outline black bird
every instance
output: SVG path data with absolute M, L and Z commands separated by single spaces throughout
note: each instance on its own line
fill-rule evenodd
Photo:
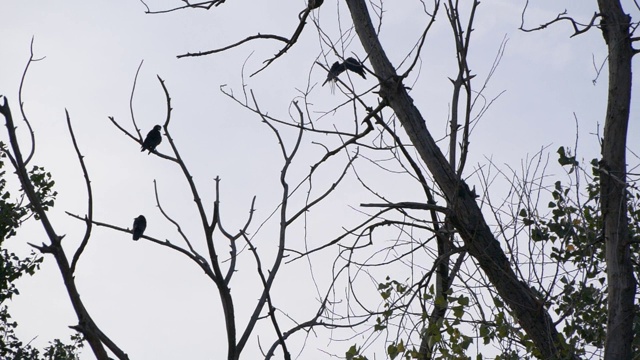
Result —
M 309 0 L 308 3 L 307 8 L 306 8 L 299 13 L 299 18 L 301 21 L 303 16 L 306 12 L 305 18 L 306 18 L 311 10 L 315 9 L 319 7 L 323 4 L 324 0 Z
M 343 64 L 346 69 L 356 73 L 363 77 L 365 80 L 366 78 L 364 68 L 364 67 L 361 62 L 360 62 L 356 59 L 352 57 L 350 57 L 345 60 Z
M 146 219 L 143 215 L 141 215 L 134 219 L 134 221 L 132 230 L 133 234 L 133 240 L 138 240 L 143 234 L 147 226 Z
M 323 4 L 324 0 L 309 0 L 308 7 L 310 10 L 315 9 L 319 7 Z
M 324 86 L 327 82 L 331 81 L 335 82 L 340 74 L 346 70 L 345 65 L 337 61 L 331 66 L 331 67 L 328 73 L 327 78 L 323 84 L 321 85 Z
M 154 152 L 156 148 L 162 141 L 162 136 L 160 132 L 161 128 L 161 125 L 156 125 L 147 135 L 141 147 L 141 151 L 149 150 L 149 155 L 153 150 Z

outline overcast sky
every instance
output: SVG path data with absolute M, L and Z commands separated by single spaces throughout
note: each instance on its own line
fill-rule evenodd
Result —
M 189 10 L 153 15 L 145 14 L 145 5 L 135 1 L 69 1 L 59 2 L 5 1 L 0 7 L 0 94 L 8 97 L 14 116 L 18 120 L 18 88 L 33 37 L 34 57 L 44 59 L 31 65 L 24 87 L 23 102 L 36 133 L 36 163 L 52 172 L 59 196 L 51 215 L 58 233 L 66 234 L 65 242 L 77 245 L 84 231 L 83 223 L 70 219 L 63 211 L 84 215 L 87 207 L 83 179 L 66 129 L 64 110 L 68 110 L 92 179 L 96 220 L 130 228 L 133 218 L 144 213 L 148 221 L 147 235 L 178 241 L 176 230 L 163 218 L 155 205 L 153 179 L 157 180 L 161 203 L 194 239 L 201 237 L 191 196 L 175 164 L 139 151 L 139 145 L 119 132 L 107 119 L 110 115 L 131 132 L 129 99 L 136 70 L 143 59 L 133 104 L 137 124 L 144 134 L 165 119 L 166 104 L 156 74 L 164 79 L 173 99 L 172 134 L 210 210 L 213 202 L 213 178 L 220 175 L 224 222 L 229 232 L 239 229 L 246 222 L 252 197 L 257 196 L 253 234 L 279 202 L 278 178 L 282 161 L 276 139 L 256 115 L 239 106 L 220 91 L 221 86 L 237 95 L 242 95 L 242 67 L 246 59 L 246 87 L 254 90 L 262 109 L 273 116 L 289 120 L 290 102 L 303 90 L 315 85 L 309 96 L 315 112 L 327 111 L 347 99 L 338 91 L 333 95 L 328 86 L 320 87 L 327 74 L 314 61 L 329 65 L 337 59 L 319 41 L 318 32 L 310 21 L 296 46 L 263 72 L 249 79 L 266 58 L 278 51 L 280 43 L 264 40 L 254 41 L 227 52 L 204 57 L 176 59 L 176 55 L 223 46 L 259 32 L 291 36 L 304 3 L 229 0 L 211 11 Z M 597 28 L 573 39 L 570 24 L 560 23 L 536 34 L 518 31 L 524 1 L 499 0 L 482 2 L 479 6 L 469 59 L 478 88 L 487 76 L 503 39 L 508 39 L 504 55 L 484 94 L 490 99 L 500 96 L 473 130 L 468 174 L 491 158 L 494 163 L 519 168 L 521 161 L 547 146 L 553 164 L 558 146 L 574 147 L 578 135 L 578 156 L 588 161 L 599 154 L 596 132 L 602 130 L 606 101 L 606 69 L 598 76 L 606 55 L 605 45 Z M 100 327 L 134 359 L 212 359 L 216 348 L 224 348 L 222 315 L 214 285 L 185 257 L 145 241 L 133 242 L 129 235 L 97 227 L 75 275 L 83 300 Z M 66 338 L 76 319 L 52 258 L 46 257 L 41 271 L 34 277 L 19 281 L 20 296 L 11 304 L 11 313 L 20 324 L 18 335 L 40 347 L 54 337 Z M 455 77 L 455 55 L 451 43 L 452 36 L 443 11 L 427 39 L 418 74 L 412 75 L 412 95 L 437 139 L 445 134 L 450 103 L 450 77 Z M 381 40 L 394 64 L 399 64 L 415 43 L 427 20 L 419 1 L 403 1 L 401 5 L 386 1 Z M 362 191 L 352 176 L 334 199 L 315 213 L 311 242 L 321 243 L 360 219 L 348 206 L 374 200 Z M 317 294 L 309 284 L 308 263 L 300 261 L 286 266 L 276 286 L 282 310 L 304 321 L 316 308 L 298 306 L 314 302 Z M 530 28 L 552 18 L 565 9 L 582 22 L 588 22 L 596 8 L 595 1 L 539 1 L 530 3 L 525 25 Z M 351 25 L 345 3 L 327 0 L 316 13 L 323 30 L 334 40 Z M 238 303 L 251 305 L 258 295 L 251 258 L 247 256 L 231 288 Z M 298 182 L 323 150 L 308 141 L 294 164 L 292 182 Z M 30 223 L 10 243 L 16 252 L 28 253 L 26 242 L 47 242 L 40 224 Z M 420 188 L 401 188 L 393 177 L 385 176 L 377 184 L 390 190 L 392 201 L 409 200 Z M 276 221 L 270 221 L 255 238 L 267 260 L 275 246 Z M 320 118 L 317 123 L 351 131 L 353 114 L 346 111 Z M 330 344 L 329 333 L 320 331 L 317 340 L 310 341 L 301 359 L 314 358 Z M 640 131 L 637 108 L 632 108 L 628 145 L 636 152 Z M 313 260 L 317 271 L 329 266 L 335 253 L 330 251 Z M 367 80 L 352 77 L 355 88 L 362 92 L 376 83 L 370 75 Z M 356 38 L 343 55 L 366 57 Z M 147 1 L 156 10 L 182 4 L 178 1 Z M 256 358 L 257 340 L 253 338 L 245 358 Z M 331 344 L 338 354 L 351 343 Z M 261 341 L 269 345 L 274 340 L 270 330 Z M 240 312 L 237 321 L 243 327 L 248 315 Z M 157 148 L 164 153 L 170 150 L 166 141 Z M 81 359 L 94 358 L 88 348 Z M 562 170 L 553 165 L 549 171 L 560 174 Z

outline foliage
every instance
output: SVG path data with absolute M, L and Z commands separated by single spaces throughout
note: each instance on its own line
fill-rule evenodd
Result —
M 34 186 L 38 200 L 42 207 L 45 211 L 54 206 L 54 203 L 57 192 L 53 191 L 53 186 L 55 183 L 52 178 L 51 173 L 45 171 L 43 167 L 34 166 L 29 172 L 29 177 Z M 38 215 L 34 214 L 36 219 L 38 219 Z
M 3 151 L 0 154 L 0 245 L 5 239 L 15 235 L 16 231 L 20 224 L 20 220 L 27 214 L 27 209 L 23 207 L 17 202 L 13 202 L 10 200 L 11 196 L 10 192 L 6 190 L 6 183 L 4 165 L 4 159 L 7 157 L 4 151 L 5 145 L 0 142 L 0 147 Z
M 71 337 L 71 344 L 66 344 L 57 339 L 50 342 L 48 346 L 44 348 L 43 353 L 29 344 L 24 344 L 15 334 L 18 323 L 13 321 L 5 301 L 12 299 L 14 295 L 20 295 L 14 283 L 24 275 L 33 275 L 38 270 L 43 258 L 32 252 L 27 258 L 21 258 L 4 247 L 4 241 L 15 235 L 17 230 L 24 220 L 32 214 L 30 205 L 23 205 L 21 200 L 12 201 L 12 197 L 6 186 L 5 171 L 0 171 L 0 359 L 29 360 L 77 360 L 79 351 L 83 347 L 81 335 L 76 334 Z M 53 189 L 54 183 L 50 174 L 40 167 L 34 167 L 29 174 L 36 187 L 37 194 L 46 210 L 53 205 L 56 193 Z M 4 165 L 5 153 L 0 151 L 0 170 Z M 0 143 L 0 147 L 4 150 L 4 144 Z
M 601 174 L 598 161 L 595 159 L 590 162 L 591 170 L 585 196 L 572 193 L 572 187 L 556 180 L 551 194 L 554 199 L 547 204 L 551 215 L 547 218 L 534 215 L 534 211 L 521 208 L 520 215 L 523 223 L 529 227 L 532 240 L 552 244 L 550 257 L 565 271 L 558 276 L 560 292 L 549 297 L 546 305 L 553 308 L 556 314 L 566 321 L 563 332 L 570 345 L 577 350 L 590 346 L 602 350 L 605 344 L 607 316 L 607 282 L 602 215 L 600 209 L 600 182 Z M 635 186 L 628 186 L 628 199 L 629 229 L 631 236 L 631 253 L 636 278 L 640 277 L 640 269 L 638 260 L 640 225 L 640 192 Z M 570 166 L 569 175 L 579 168 L 575 157 L 567 156 L 563 147 L 558 150 L 560 165 Z M 634 351 L 640 351 L 638 340 L 640 333 L 640 328 L 637 324 Z M 636 312 L 640 310 L 640 306 L 636 305 Z

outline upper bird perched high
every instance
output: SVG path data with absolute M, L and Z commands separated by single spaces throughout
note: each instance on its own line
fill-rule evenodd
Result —
M 366 79 L 364 66 L 363 66 L 361 62 L 356 59 L 352 57 L 348 57 L 343 63 L 347 70 L 357 73 L 365 79 Z
M 160 125 L 155 125 L 153 129 L 148 133 L 141 147 L 141 151 L 149 150 L 149 154 L 150 153 L 155 150 L 158 145 L 162 142 L 161 127 Z
M 341 63 L 337 61 L 333 64 L 328 72 L 327 77 L 325 81 L 322 85 L 324 86 L 327 82 L 336 82 L 340 74 L 347 70 L 354 72 L 366 79 L 365 71 L 364 67 L 360 61 L 352 57 L 348 57 L 345 61 Z

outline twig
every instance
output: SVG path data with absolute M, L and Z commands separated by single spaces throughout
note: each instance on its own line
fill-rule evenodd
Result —
M 186 235 L 182 230 L 181 226 L 172 218 L 167 214 L 160 203 L 157 185 L 157 181 L 155 179 L 153 180 L 155 199 L 156 199 L 156 203 L 162 215 L 170 222 L 175 226 L 178 232 L 181 236 L 189 248 L 192 254 L 200 261 L 208 265 L 205 259 L 194 249 Z
M 34 37 L 32 37 L 30 47 L 30 57 L 24 70 L 21 79 L 19 87 L 18 95 L 19 103 L 19 108 L 24 121 L 29 129 L 29 133 L 31 138 L 31 149 L 25 161 L 25 166 L 29 164 L 35 152 L 35 134 L 28 119 L 24 110 L 24 103 L 22 98 L 23 88 L 28 70 L 32 62 L 42 61 L 45 57 L 34 59 L 33 49 Z
M 397 203 L 363 203 L 359 206 L 366 207 L 391 208 L 392 209 L 404 209 L 427 210 L 433 210 L 445 214 L 449 213 L 449 209 L 445 207 L 435 205 L 435 204 L 422 203 L 412 202 L 401 202 Z
M 133 107 L 133 100 L 136 87 L 137 83 L 138 76 L 144 61 L 145 60 L 141 60 L 135 75 L 133 84 L 129 101 L 129 105 L 131 118 L 134 126 L 134 128 L 138 135 L 138 139 L 142 145 L 143 139 L 142 135 L 140 131 L 140 130 L 137 125 L 135 119 Z
M 564 20 L 570 22 L 574 30 L 574 33 L 570 37 L 576 36 L 586 32 L 590 29 L 595 26 L 595 21 L 602 16 L 601 14 L 596 12 L 592 17 L 589 23 L 585 25 L 574 20 L 572 17 L 566 16 L 567 12 L 566 10 L 559 14 L 557 16 L 555 19 L 531 29 L 524 29 L 524 15 L 529 1 L 527 1 L 521 15 L 522 20 L 519 29 L 524 32 L 532 32 L 544 29 L 553 24 Z
M 66 108 L 65 111 L 66 118 L 69 131 L 75 151 L 83 173 L 87 190 L 87 214 L 85 217 L 86 230 L 82 241 L 75 253 L 72 260 L 70 270 L 71 274 L 75 273 L 77 263 L 89 240 L 91 233 L 92 225 L 91 221 L 93 217 L 93 199 L 91 183 L 89 176 L 88 171 L 84 162 L 84 157 L 81 153 L 74 134 L 69 114 Z

